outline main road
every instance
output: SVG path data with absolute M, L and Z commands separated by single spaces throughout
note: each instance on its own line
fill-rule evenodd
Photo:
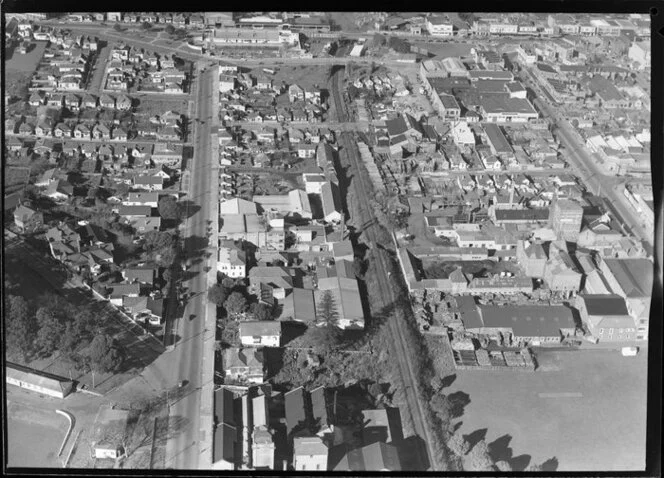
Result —
M 211 398 L 211 375 L 207 372 L 213 364 L 214 352 L 209 344 L 214 342 L 214 312 L 209 305 L 206 292 L 216 271 L 214 235 L 209 239 L 210 225 L 216 215 L 217 205 L 218 174 L 212 174 L 216 168 L 214 155 L 213 130 L 217 123 L 215 105 L 219 99 L 214 89 L 218 68 L 212 67 L 201 71 L 198 75 L 196 90 L 197 111 L 194 117 L 193 135 L 195 146 L 193 159 L 188 166 L 191 175 L 190 190 L 187 199 L 195 205 L 190 208 L 191 216 L 186 220 L 183 254 L 187 257 L 200 257 L 202 261 L 193 263 L 188 271 L 193 277 L 185 284 L 194 295 L 186 306 L 183 317 L 175 325 L 174 330 L 177 335 L 172 353 L 176 355 L 176 366 L 173 371 L 177 381 L 185 381 L 184 397 L 169 404 L 169 424 L 178 427 L 172 431 L 177 434 L 168 439 L 166 453 L 166 467 L 176 469 L 193 469 L 212 464 L 200 457 L 210 448 L 210 435 L 212 428 L 208 411 Z
M 539 81 L 530 70 L 526 69 L 529 76 L 520 76 L 525 80 L 539 93 L 540 97 L 534 99 L 534 103 L 543 114 L 550 119 L 557 127 L 557 135 L 567 152 L 567 159 L 585 183 L 589 191 L 605 198 L 620 222 L 628 227 L 631 232 L 635 237 L 651 246 L 654 244 L 652 231 L 647 231 L 637 213 L 632 209 L 627 200 L 620 192 L 625 179 L 612 175 L 607 175 L 601 170 L 592 154 L 586 147 L 583 139 L 567 119 L 560 114 L 555 107 L 542 97 L 542 92 L 552 100 L 551 95 L 539 85 Z

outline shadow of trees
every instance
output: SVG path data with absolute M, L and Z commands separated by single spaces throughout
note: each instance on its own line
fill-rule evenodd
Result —
M 523 471 L 527 468 L 531 461 L 531 456 L 526 454 L 515 456 L 514 457 L 512 448 L 509 445 L 512 439 L 512 435 L 506 434 L 488 444 L 489 454 L 494 462 L 504 461 L 508 463 L 513 471 L 518 472 Z
M 182 219 L 186 219 L 190 218 L 198 212 L 202 207 L 190 200 L 183 200 L 178 203 L 179 208 L 181 212 Z
M 488 429 L 484 428 L 480 429 L 474 431 L 467 435 L 463 435 L 464 439 L 468 442 L 469 448 L 473 447 L 480 441 L 485 439 Z

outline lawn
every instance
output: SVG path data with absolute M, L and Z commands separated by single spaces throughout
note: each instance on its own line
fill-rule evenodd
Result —
M 5 61 L 5 67 L 7 72 L 17 71 L 20 72 L 28 72 L 32 73 L 36 68 L 43 55 L 46 46 L 46 42 L 33 42 L 34 46 L 27 54 L 18 54 L 15 50 L 10 60 Z
M 411 45 L 426 49 L 432 54 L 440 58 L 451 57 L 464 57 L 470 55 L 471 44 L 465 43 L 454 43 L 450 42 L 442 43 L 426 43 L 412 42 Z
M 530 463 L 542 463 L 554 457 L 558 460 L 558 471 L 619 471 L 643 469 L 645 456 L 646 398 L 647 352 L 633 358 L 624 358 L 615 350 L 588 351 L 546 351 L 538 354 L 538 360 L 545 370 L 532 373 L 473 371 L 456 371 L 457 378 L 445 393 L 460 391 L 470 394 L 470 400 L 461 419 L 461 430 L 465 435 L 486 430 L 486 441 L 490 444 L 500 438 L 503 458 L 511 458 L 521 468 Z
M 154 97 L 150 95 L 141 95 L 140 92 L 137 96 L 140 102 L 139 106 L 136 109 L 136 115 L 144 115 L 148 118 L 154 115 L 161 115 L 169 111 L 173 111 L 182 114 L 187 114 L 188 99 L 179 99 L 177 100 L 158 97 Z
M 301 87 L 311 88 L 317 85 L 321 88 L 325 88 L 329 77 L 330 67 L 312 66 L 301 66 L 292 66 L 294 67 L 281 66 L 275 74 L 271 76 L 275 85 L 280 85 L 283 80 L 287 85 L 296 84 Z M 253 75 L 262 73 L 262 67 L 252 70 Z
M 9 166 L 5 168 L 5 175 L 4 179 L 5 193 L 10 193 L 25 186 L 29 179 L 30 173 L 29 168 L 17 167 L 13 167 Z

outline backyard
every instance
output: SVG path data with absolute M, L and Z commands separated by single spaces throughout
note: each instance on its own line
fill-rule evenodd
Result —
M 521 471 L 530 463 L 548 463 L 549 471 L 619 471 L 644 469 L 645 455 L 647 350 L 633 358 L 622 357 L 618 350 L 595 350 L 591 351 L 541 351 L 537 357 L 543 371 L 531 373 L 476 371 L 456 371 L 456 379 L 446 393 L 463 392 L 469 394 L 470 400 L 461 419 L 460 431 L 476 440 L 484 436 L 496 456 L 511 463 L 515 471 Z

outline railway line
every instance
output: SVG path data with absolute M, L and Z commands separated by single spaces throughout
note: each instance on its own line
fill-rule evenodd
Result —
M 390 317 L 386 321 L 394 339 L 397 370 L 402 379 L 407 400 L 407 406 L 406 410 L 410 417 L 415 432 L 426 442 L 428 455 L 427 459 L 420 458 L 419 463 L 429 463 L 433 470 L 438 470 L 439 466 L 432 446 L 433 441 L 432 434 L 425 416 L 422 400 L 418 393 L 416 374 L 408 352 L 404 332 L 405 323 L 397 321 Z M 348 156 L 355 171 L 353 178 L 359 182 L 360 187 L 356 187 L 362 219 L 362 223 L 377 223 L 370 205 L 369 192 L 372 186 L 368 182 L 366 177 L 360 174 L 360 169 L 357 146 L 353 140 L 354 134 L 345 132 L 339 136 L 339 143 Z M 383 305 L 388 306 L 394 304 L 397 300 L 390 282 L 391 273 L 383 255 L 377 255 L 376 268 L 380 293 Z M 344 122 L 349 120 L 340 91 L 339 83 L 340 69 L 332 76 L 332 93 L 339 122 Z M 380 244 L 376 236 L 376 228 L 367 227 L 362 230 L 366 235 L 370 244 L 376 246 Z

